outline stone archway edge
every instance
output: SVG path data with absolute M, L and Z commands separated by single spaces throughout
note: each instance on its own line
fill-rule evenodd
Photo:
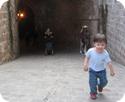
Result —
M 1 10 L 2 5 L 9 0 L 0 0 L 0 8 Z

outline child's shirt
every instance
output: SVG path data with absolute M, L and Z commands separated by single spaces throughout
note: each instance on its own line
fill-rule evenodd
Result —
M 86 56 L 87 58 L 88 56 L 89 60 L 88 65 L 89 63 L 88 67 L 95 71 L 100 71 L 105 69 L 106 67 L 106 63 L 107 65 L 110 61 L 111 63 L 111 60 L 109 56 L 109 53 L 104 49 L 105 50 L 101 53 L 96 52 L 95 48 L 91 48 L 87 51 Z

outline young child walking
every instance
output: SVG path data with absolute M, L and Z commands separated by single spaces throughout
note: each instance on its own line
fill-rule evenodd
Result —
M 93 41 L 94 45 L 94 47 L 89 49 L 86 53 L 85 56 L 83 67 L 84 67 L 84 71 L 89 71 L 89 78 L 90 94 L 90 98 L 92 99 L 96 99 L 97 97 L 97 89 L 98 91 L 98 92 L 102 92 L 104 87 L 106 86 L 108 81 L 107 82 L 106 69 L 106 64 L 109 67 L 110 71 L 110 75 L 113 76 L 115 75 L 114 69 L 112 65 L 111 58 L 110 60 L 109 54 L 105 48 L 107 43 L 107 42 L 106 38 L 104 34 L 96 34 L 94 37 Z M 99 83 L 98 81 L 99 79 Z

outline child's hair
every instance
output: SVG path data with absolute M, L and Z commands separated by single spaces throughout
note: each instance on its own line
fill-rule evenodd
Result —
M 107 43 L 107 40 L 104 34 L 99 34 L 99 33 L 95 35 L 93 39 L 94 44 L 95 42 L 99 42 L 99 43 L 103 42 Z

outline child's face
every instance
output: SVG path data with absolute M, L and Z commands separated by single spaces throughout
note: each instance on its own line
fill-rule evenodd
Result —
M 103 52 L 106 46 L 106 43 L 104 42 L 95 42 L 94 45 L 96 49 L 96 51 L 100 53 Z

